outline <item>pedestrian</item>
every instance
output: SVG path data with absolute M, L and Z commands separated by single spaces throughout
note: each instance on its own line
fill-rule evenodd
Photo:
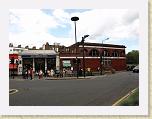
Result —
M 29 74 L 30 72 L 30 78 L 32 81 L 33 77 L 33 70 L 31 66 L 30 70 Z
M 98 73 L 100 71 L 100 67 L 98 67 L 97 69 Z
M 55 70 L 51 69 L 51 77 L 55 76 L 54 75 L 54 71 Z
M 63 77 L 67 76 L 66 75 L 66 71 L 67 70 L 63 69 Z
M 28 76 L 30 79 L 31 74 L 30 76 L 31 71 L 30 73 L 30 67 L 28 70 Z
M 25 72 L 26 79 L 28 79 L 28 69 L 26 67 Z
M 51 71 L 49 70 L 47 70 L 47 74 L 49 78 L 51 75 Z
M 41 79 L 43 74 L 42 70 L 40 68 L 39 75 L 39 79 Z

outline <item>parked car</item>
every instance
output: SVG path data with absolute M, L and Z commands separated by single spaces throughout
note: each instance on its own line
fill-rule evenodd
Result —
M 135 65 L 128 65 L 127 67 L 127 71 L 133 71 L 133 68 L 135 68 Z
M 137 66 L 133 68 L 133 73 L 139 73 L 139 65 L 137 65 Z

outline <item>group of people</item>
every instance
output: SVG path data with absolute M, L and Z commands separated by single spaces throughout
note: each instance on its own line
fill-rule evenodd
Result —
M 50 69 L 49 71 L 47 68 L 46 72 L 43 72 L 41 68 L 39 71 L 34 72 L 32 67 L 29 68 L 24 68 L 23 71 L 23 78 L 26 79 L 30 79 L 30 80 L 34 79 L 34 75 L 38 76 L 38 79 L 43 79 L 43 77 L 61 77 L 72 76 L 73 72 L 72 70 L 66 69 L 64 67 L 63 71 L 56 70 Z
M 34 77 L 33 68 L 31 66 L 29 69 L 27 68 L 26 67 L 23 71 L 23 78 L 25 79 L 29 79 L 29 77 L 31 81 Z
M 41 68 L 40 70 L 35 72 L 35 74 L 32 68 L 24 68 L 23 73 L 23 78 L 26 79 L 30 79 L 30 80 L 34 79 L 34 75 L 38 76 L 39 79 L 43 79 L 43 76 L 48 77 L 52 77 L 56 74 L 55 73 L 53 69 L 49 70 L 46 70 L 46 72 L 44 74 Z

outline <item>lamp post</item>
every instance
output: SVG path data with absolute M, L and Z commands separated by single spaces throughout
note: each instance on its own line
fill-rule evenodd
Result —
M 104 49 L 102 54 L 100 54 L 100 74 L 101 76 L 103 71 L 104 59 Z M 102 48 L 103 46 L 103 41 L 109 40 L 109 38 L 105 38 L 107 39 L 102 40 Z M 102 67 L 101 65 L 102 64 Z M 103 62 L 103 63 L 102 63 L 102 62 Z
M 76 17 L 72 17 L 71 20 L 72 21 L 74 21 L 75 29 L 75 38 L 76 50 L 76 63 L 77 75 L 77 79 L 78 77 L 78 64 L 77 53 L 77 49 L 78 45 L 77 42 L 76 29 L 76 21 L 80 20 L 79 19 L 79 18 L 75 16 Z
M 85 35 L 82 37 L 82 41 L 81 41 L 83 48 L 83 75 L 85 79 L 85 59 L 84 56 L 85 58 L 84 53 L 84 44 L 85 38 L 86 38 L 90 35 Z

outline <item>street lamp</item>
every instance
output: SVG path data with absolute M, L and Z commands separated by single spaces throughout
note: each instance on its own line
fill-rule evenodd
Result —
M 76 17 L 73 17 L 72 16 L 71 21 L 74 21 L 75 29 L 75 38 L 76 50 L 76 63 L 77 75 L 77 79 L 78 77 L 78 65 L 77 52 L 77 46 L 78 46 L 77 42 L 76 29 L 76 21 L 80 20 L 79 19 L 79 18 L 75 16 Z
M 101 76 L 103 71 L 104 59 L 104 51 L 103 49 L 103 53 L 100 54 L 100 74 Z M 109 40 L 109 38 L 105 38 L 107 39 L 102 40 L 102 48 L 103 46 L 103 41 Z M 101 65 L 102 64 L 102 67 Z M 103 63 L 102 63 L 102 62 L 103 62 Z
M 83 75 L 85 79 L 85 64 L 84 51 L 84 44 L 85 38 L 86 38 L 90 35 L 85 35 L 82 37 L 82 41 L 81 41 L 83 48 Z

